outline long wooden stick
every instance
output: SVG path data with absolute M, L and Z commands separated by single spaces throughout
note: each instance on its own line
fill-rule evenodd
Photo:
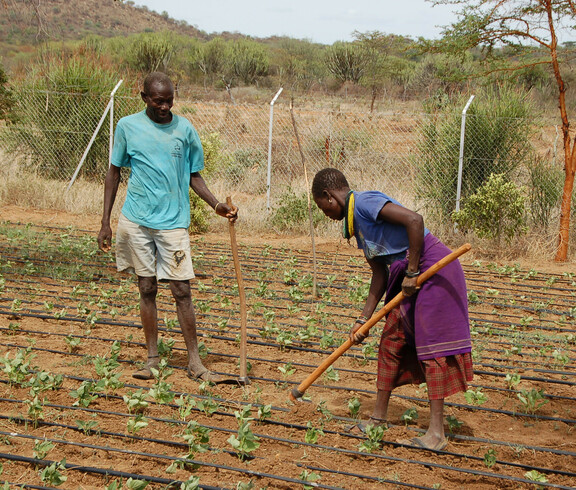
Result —
M 309 375 L 298 387 L 293 389 L 290 395 L 291 400 L 296 400 L 302 397 L 307 388 L 338 358 L 350 348 L 353 344 L 349 338 L 338 348 Z M 437 262 L 418 277 L 417 282 L 418 287 L 441 269 L 471 249 L 471 244 L 465 244 Z M 356 333 L 367 334 L 371 327 L 374 325 L 399 304 L 404 299 L 404 295 L 401 291 L 381 309 L 372 316 Z
M 238 287 L 240 303 L 241 325 L 240 359 L 240 376 L 239 381 L 244 384 L 248 384 L 249 382 L 247 375 L 247 313 L 246 300 L 243 280 L 240 265 L 234 222 L 229 221 L 229 229 L 231 241 L 231 246 L 234 264 Z M 226 202 L 232 208 L 234 207 L 232 203 L 231 197 L 227 197 Z

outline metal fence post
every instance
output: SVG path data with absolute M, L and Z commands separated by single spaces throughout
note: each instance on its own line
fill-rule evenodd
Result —
M 282 86 L 276 94 L 270 103 L 269 133 L 268 150 L 268 158 L 267 181 L 267 211 L 270 212 L 270 203 L 271 181 L 271 168 L 272 146 L 272 141 L 273 119 L 273 110 L 274 104 L 277 99 L 283 90 Z
M 467 111 L 475 96 L 473 94 L 469 99 L 462 112 L 461 130 L 460 139 L 459 163 L 458 172 L 457 188 L 456 205 L 455 210 L 459 212 L 460 208 L 461 189 L 462 183 L 463 164 L 464 152 L 465 132 L 466 120 L 466 115 Z
M 110 94 L 110 99 L 94 132 L 86 148 L 74 173 L 66 189 L 67 192 L 76 180 L 78 174 L 99 131 L 108 113 L 110 112 L 110 124 L 111 128 L 109 156 L 109 166 L 111 163 L 111 156 L 113 140 L 113 117 L 114 95 L 117 90 L 123 81 L 121 79 Z

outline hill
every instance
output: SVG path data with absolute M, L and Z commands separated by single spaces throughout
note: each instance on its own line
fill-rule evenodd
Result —
M 1 0 L 0 5 L 0 41 L 5 55 L 19 47 L 34 45 L 44 41 L 54 41 L 82 39 L 88 35 L 95 35 L 109 37 L 145 32 L 171 31 L 197 38 L 208 38 L 207 34 L 183 21 L 179 21 L 137 5 L 133 1 L 100 0 L 96 2 L 92 0 Z

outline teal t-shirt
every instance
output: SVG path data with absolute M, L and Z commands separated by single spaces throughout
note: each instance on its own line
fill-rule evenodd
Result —
M 173 114 L 172 122 L 165 124 L 154 123 L 143 111 L 120 119 L 116 128 L 111 163 L 116 166 L 130 168 L 127 195 L 122 212 L 129 220 L 149 228 L 162 230 L 180 228 L 187 228 L 190 224 L 190 200 L 189 196 L 190 174 L 204 169 L 204 156 L 202 146 L 197 131 L 187 119 Z

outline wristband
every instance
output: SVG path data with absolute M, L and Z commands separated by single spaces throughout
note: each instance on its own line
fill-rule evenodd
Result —
M 419 276 L 420 274 L 420 270 L 416 270 L 418 271 L 412 272 L 406 271 L 405 274 L 406 277 L 410 278 L 414 278 Z
M 359 323 L 359 324 L 363 325 L 367 322 L 368 318 L 366 316 L 362 315 L 356 319 L 355 323 Z
M 214 210 L 216 213 L 217 211 L 218 206 L 222 203 L 220 202 L 219 202 L 215 205 Z

